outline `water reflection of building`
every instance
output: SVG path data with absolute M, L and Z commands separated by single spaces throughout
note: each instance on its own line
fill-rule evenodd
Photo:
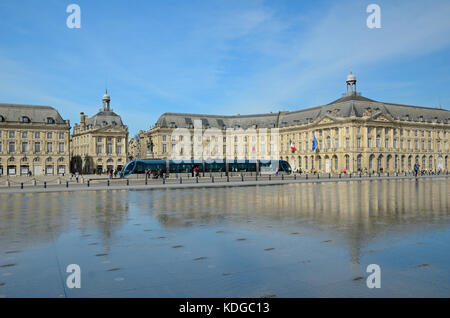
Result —
M 50 243 L 64 233 L 72 231 L 79 231 L 83 234 L 93 230 L 99 233 L 105 246 L 113 235 L 126 221 L 128 214 L 127 191 L 95 191 L 93 192 L 77 192 L 75 196 L 72 192 L 28 194 L 15 194 L 8 196 L 8 200 L 3 199 L 7 196 L 2 195 L 0 201 L 0 250 L 6 250 L 12 241 L 16 245 L 25 247 L 33 245 Z
M 292 231 L 296 226 L 303 227 L 311 225 L 335 236 L 335 240 L 348 247 L 352 262 L 358 263 L 360 252 L 367 242 L 379 236 L 421 230 L 430 225 L 434 227 L 446 226 L 439 217 L 448 216 L 450 211 L 449 184 L 448 179 L 435 180 L 421 179 L 416 183 L 415 181 L 395 180 L 316 183 L 309 183 L 279 186 L 262 186 L 257 189 L 241 187 L 210 189 L 176 190 L 159 191 L 157 197 L 149 203 L 156 218 L 166 227 L 174 227 L 212 223 L 225 220 L 234 226 L 245 226 L 247 220 L 262 224 L 280 224 L 284 226 L 272 226 L 275 231 Z

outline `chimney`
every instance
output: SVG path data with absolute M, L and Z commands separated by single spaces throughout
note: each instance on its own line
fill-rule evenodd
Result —
M 85 124 L 85 117 L 84 112 L 81 112 L 80 115 L 80 124 Z

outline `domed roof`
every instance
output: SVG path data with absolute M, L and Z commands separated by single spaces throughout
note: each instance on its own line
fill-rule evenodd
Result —
M 117 126 L 123 126 L 123 123 L 120 116 L 115 113 L 111 111 L 103 110 L 98 113 L 92 117 L 87 119 L 86 121 L 86 125 L 99 126 L 110 126 L 108 125 Z
M 350 72 L 351 73 L 347 76 L 347 80 L 345 81 L 350 82 L 356 82 L 356 76 Z
M 110 101 L 110 97 L 107 92 L 107 90 L 105 94 L 104 94 L 102 99 L 104 100 L 102 101 Z

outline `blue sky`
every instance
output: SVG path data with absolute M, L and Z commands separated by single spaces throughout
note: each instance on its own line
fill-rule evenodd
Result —
M 413 1 L 400 1 L 294 1 L 226 0 L 182 1 L 44 0 L 0 0 L 0 102 L 54 106 L 72 125 L 78 121 L 81 110 L 91 117 L 99 110 L 106 84 L 111 97 L 111 105 L 129 127 L 131 136 L 142 129 L 148 130 L 163 112 L 178 112 L 220 114 L 242 114 L 299 109 L 328 103 L 340 97 L 345 90 L 345 78 L 351 68 L 358 79 L 358 90 L 368 97 L 377 100 L 450 109 L 450 0 Z M 66 7 L 73 2 L 81 7 L 81 29 L 68 29 Z M 381 7 L 381 29 L 368 29 L 366 7 L 374 2 Z

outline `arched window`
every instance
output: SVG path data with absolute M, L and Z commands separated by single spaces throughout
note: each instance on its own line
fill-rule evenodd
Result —
M 50 124 L 54 124 L 55 122 L 55 121 L 52 117 L 48 117 L 47 119 L 47 123 Z
M 22 117 L 22 122 L 25 123 L 30 123 L 31 122 L 29 117 L 25 116 Z

